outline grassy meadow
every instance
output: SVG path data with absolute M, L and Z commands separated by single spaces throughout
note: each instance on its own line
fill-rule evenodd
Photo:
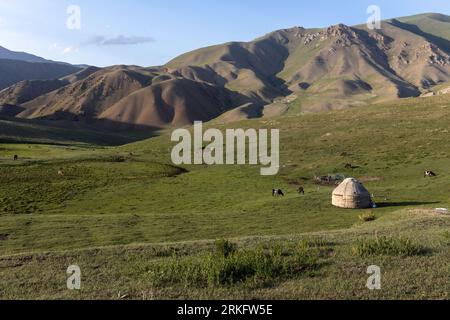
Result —
M 320 114 L 287 115 L 283 118 L 242 121 L 231 126 L 242 128 L 278 128 L 281 135 L 281 169 L 278 176 L 262 177 L 257 166 L 173 166 L 170 160 L 171 144 L 169 133 L 151 139 L 116 147 L 101 146 L 90 143 L 74 144 L 30 144 L 15 142 L 0 144 L 0 285 L 0 298 L 103 299 L 257 298 L 268 299 L 448 299 L 450 290 L 450 216 L 436 214 L 434 208 L 450 208 L 450 147 L 449 142 L 450 102 L 447 96 L 409 100 Z M 313 180 L 314 175 L 340 174 L 360 179 L 374 196 L 379 208 L 371 210 L 346 210 L 331 206 L 332 186 L 317 186 Z M 74 292 L 66 289 L 66 268 L 75 263 L 82 269 L 82 290 Z M 366 288 L 367 267 L 376 264 L 383 270 L 383 290 L 371 291 Z M 286 197 L 273 198 L 270 191 L 274 188 L 284 189 Z M 439 175 L 435 178 L 423 178 L 424 170 L 432 170 Z M 307 193 L 302 197 L 295 190 L 302 185 Z M 217 239 L 227 239 L 220 248 Z M 20 155 L 18 161 L 11 161 L 14 154 Z M 230 251 L 221 254 L 224 244 Z M 355 169 L 344 169 L 349 162 Z

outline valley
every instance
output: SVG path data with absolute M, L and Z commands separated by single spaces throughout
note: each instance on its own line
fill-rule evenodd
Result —
M 232 124 L 237 128 L 279 128 L 281 141 L 281 170 L 278 176 L 262 177 L 257 167 L 239 166 L 173 166 L 170 159 L 172 145 L 169 133 L 147 140 L 118 147 L 0 144 L 1 161 L 0 244 L 1 285 L 0 292 L 3 298 L 29 297 L 52 298 L 160 299 L 169 298 L 233 298 L 287 299 L 333 298 L 410 299 L 422 297 L 448 299 L 449 217 L 435 213 L 434 208 L 449 207 L 448 181 L 449 171 L 448 126 L 450 114 L 447 95 L 428 98 L 410 99 L 399 103 L 299 116 L 286 116 L 270 122 L 266 120 L 249 120 Z M 154 283 L 149 273 L 152 267 L 176 259 L 181 265 L 212 251 L 214 240 L 229 239 L 243 250 L 252 250 L 262 244 L 290 246 L 302 241 L 321 242 L 319 260 L 326 264 L 309 275 L 270 280 L 271 285 L 222 285 L 206 286 Z M 379 208 L 372 211 L 377 220 L 363 223 L 359 217 L 368 210 L 347 210 L 331 207 L 331 187 L 315 185 L 314 174 L 338 174 L 359 178 L 374 195 Z M 426 255 L 390 255 L 378 254 L 360 257 L 351 253 L 358 240 L 382 237 L 410 239 L 428 250 Z M 383 265 L 387 288 L 377 294 L 365 289 L 366 267 L 372 264 Z M 64 291 L 65 266 L 75 263 L 84 270 L 84 290 L 77 292 Z M 285 198 L 272 198 L 271 191 L 276 186 L 287 192 Z M 424 179 L 423 171 L 430 167 L 439 174 L 435 179 Z M 306 196 L 297 195 L 297 185 L 305 186 Z M 345 163 L 354 163 L 359 168 L 346 170 Z M 20 155 L 19 163 L 9 160 L 14 153 Z M 58 176 L 58 170 L 63 170 L 65 176 Z
M 178 56 L 161 66 L 114 65 L 106 67 L 67 64 L 0 47 L 0 299 L 209 300 L 213 299 L 276 300 L 354 299 L 363 300 L 448 300 L 450 291 L 450 191 L 449 187 L 450 169 L 450 16 L 428 13 L 382 21 L 380 30 L 372 30 L 363 25 L 338 24 L 322 28 L 296 27 L 274 31 L 249 42 L 231 42 L 201 48 Z M 345 210 L 331 205 L 336 182 L 352 177 L 361 181 L 370 193 L 370 209 Z M 153 37 L 100 37 L 102 43 L 88 43 L 83 48 L 126 50 L 116 47 L 153 43 Z M 67 290 L 68 266 L 75 266 L 81 270 L 81 290 Z M 371 265 L 382 271 L 381 288 L 369 290 L 367 281 Z M 233 148 L 236 132 L 250 133 L 240 141 L 240 151 L 248 146 L 247 158 Z M 258 145 L 263 138 L 266 132 L 265 150 Z

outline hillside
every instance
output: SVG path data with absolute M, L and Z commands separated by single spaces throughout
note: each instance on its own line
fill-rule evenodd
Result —
M 100 119 L 105 119 L 125 124 L 138 125 L 156 127 L 164 127 L 168 125 L 176 127 L 180 127 L 191 124 L 198 119 L 205 121 L 211 120 L 217 117 L 230 107 L 233 95 L 226 90 L 217 88 L 206 83 L 189 80 L 183 78 L 164 81 L 139 90 L 119 101 L 100 115 Z
M 29 62 L 17 60 L 10 60 L 0 59 L 0 90 L 7 88 L 14 84 L 24 80 L 52 80 L 60 78 L 79 71 L 80 69 L 77 67 L 65 64 L 44 62 Z M 17 98 L 11 97 L 12 101 Z M 36 94 L 42 93 L 40 91 Z
M 442 15 L 426 14 L 418 16 L 384 21 L 381 30 L 375 31 L 367 30 L 365 26 L 350 27 L 342 24 L 323 29 L 310 30 L 299 27 L 276 31 L 249 43 L 231 43 L 198 50 L 183 55 L 168 63 L 169 67 L 189 78 L 198 78 L 221 85 L 216 79 L 225 79 L 225 85 L 241 93 L 262 98 L 262 103 L 271 101 L 276 95 L 278 102 L 289 96 L 289 105 L 298 106 L 297 111 L 307 112 L 334 109 L 407 97 L 414 97 L 433 86 L 450 80 L 449 37 L 444 31 L 450 28 L 449 18 Z M 200 76 L 207 72 L 208 78 Z M 433 28 L 424 28 L 432 24 Z M 195 65 L 195 72 L 191 70 Z
M 88 67 L 75 73 L 70 74 L 60 79 L 46 80 L 24 80 L 4 90 L 0 91 L 0 105 L 5 104 L 9 104 L 18 105 L 23 104 L 41 96 L 75 82 L 82 80 L 101 69 L 94 67 Z
M 68 145 L 83 145 L 88 146 L 93 145 L 108 146 L 121 145 L 152 137 L 155 132 L 149 132 L 118 130 L 111 131 L 109 125 L 98 125 L 95 127 L 74 122 L 64 121 L 59 122 L 51 121 L 37 121 L 12 118 L 17 114 L 24 110 L 19 107 L 10 105 L 0 106 L 0 143 L 17 144 L 22 144 L 26 143 L 35 144 Z M 0 158 L 4 157 L 0 154 Z
M 23 104 L 24 111 L 16 116 L 20 118 L 39 119 L 90 121 L 95 119 L 123 125 L 141 126 L 151 128 L 156 127 L 177 126 L 189 124 L 198 119 L 208 121 L 218 116 L 235 103 L 239 103 L 239 96 L 227 89 L 214 86 L 204 82 L 190 80 L 161 72 L 153 69 L 127 66 L 116 66 L 97 70 L 92 70 L 83 76 L 76 74 L 66 78 L 72 82 L 58 89 L 38 97 Z M 6 95 L 10 91 L 19 91 L 20 84 L 2 92 Z M 15 100 L 4 100 L 11 102 Z
M 56 79 L 51 80 L 26 80 L 18 82 L 17 84 L 13 86 L 0 91 L 0 105 L 6 104 L 21 105 L 42 95 L 51 92 L 64 86 L 68 83 L 62 80 Z
M 121 99 L 127 96 L 133 92 L 148 85 L 149 77 L 143 73 L 130 67 L 111 67 L 93 73 L 87 77 L 59 89 L 29 102 L 23 106 L 27 109 L 18 117 L 31 118 L 56 118 L 65 117 L 66 114 L 71 117 L 94 117 L 108 108 Z
M 231 299 L 449 299 L 448 262 L 450 257 L 449 216 L 438 213 L 435 208 L 449 208 L 448 180 L 450 176 L 450 156 L 448 146 L 448 124 L 450 120 L 450 95 L 411 99 L 348 110 L 282 117 L 274 120 L 254 119 L 232 124 L 237 128 L 279 128 L 281 135 L 281 170 L 278 176 L 262 177 L 257 166 L 197 166 L 173 167 L 170 157 L 171 147 L 170 134 L 115 148 L 70 145 L 0 144 L 0 258 L 0 298 L 117 299 Z M 331 206 L 332 186 L 315 184 L 313 176 L 339 174 L 359 178 L 374 196 L 379 208 L 372 210 L 347 210 Z M 240 251 L 223 265 L 232 268 L 247 266 L 241 274 L 227 282 L 203 280 L 206 275 L 214 279 L 211 255 L 217 254 L 214 239 L 228 238 Z M 64 271 L 75 260 L 84 270 L 83 290 L 76 292 L 65 290 L 66 275 Z M 275 255 L 273 262 L 280 261 L 291 271 L 287 273 L 276 271 L 263 275 L 252 273 L 254 260 L 261 266 L 273 260 L 260 252 L 281 252 L 283 256 Z M 374 264 L 383 267 L 383 290 L 367 291 L 367 267 Z M 282 188 L 287 196 L 276 198 L 271 196 L 271 188 Z M 439 175 L 434 178 L 423 178 L 423 170 L 433 170 Z M 306 195 L 298 195 L 298 185 L 305 187 Z M 375 221 L 365 221 L 359 217 L 374 215 Z M 14 154 L 21 156 L 17 162 L 11 161 Z M 345 163 L 351 163 L 355 168 L 346 168 Z M 63 169 L 64 177 L 56 174 Z

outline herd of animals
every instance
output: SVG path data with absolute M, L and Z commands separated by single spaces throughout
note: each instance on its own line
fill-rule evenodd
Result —
M 317 184 L 324 185 L 329 185 L 331 184 L 338 185 L 344 180 L 342 179 L 336 178 L 330 175 L 326 175 L 328 176 L 316 176 L 315 175 L 314 180 Z M 272 189 L 272 195 L 273 197 L 277 197 L 281 196 L 284 197 L 285 195 L 284 191 L 281 189 Z M 433 177 L 437 177 L 437 174 L 432 171 L 428 170 L 424 172 L 424 178 Z M 300 186 L 297 191 L 300 195 L 305 195 L 305 188 L 302 186 Z M 350 164 L 346 164 L 344 169 L 354 169 L 359 168 Z
M 285 195 L 282 189 L 273 189 L 272 191 L 272 195 L 275 197 L 281 196 L 284 197 Z M 299 194 L 304 195 L 305 195 L 305 191 L 304 187 L 299 187 L 297 191 Z
M 336 179 L 329 175 L 327 176 L 315 176 L 314 179 L 318 184 L 329 184 L 333 182 L 336 184 L 338 184 L 343 181 L 339 180 L 341 179 L 336 180 Z M 272 196 L 274 197 L 285 196 L 285 194 L 282 189 L 276 188 L 278 189 L 272 189 Z M 424 172 L 424 177 L 437 177 L 437 174 L 432 171 L 428 170 Z M 301 185 L 297 190 L 297 192 L 301 195 L 305 195 L 305 188 Z M 356 167 L 351 164 L 345 164 L 345 169 L 354 169 L 359 167 Z M 58 176 L 64 176 L 64 171 L 61 167 L 59 170 L 58 168 Z M 18 161 L 19 160 L 19 156 L 18 155 L 14 155 L 13 159 L 14 161 Z

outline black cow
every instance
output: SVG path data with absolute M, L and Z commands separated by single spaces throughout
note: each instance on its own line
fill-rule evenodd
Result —
M 19 155 L 14 155 L 14 161 L 17 161 L 19 157 L 17 156 Z
M 305 191 L 304 187 L 299 187 L 298 192 L 299 194 L 304 195 L 305 195 Z

